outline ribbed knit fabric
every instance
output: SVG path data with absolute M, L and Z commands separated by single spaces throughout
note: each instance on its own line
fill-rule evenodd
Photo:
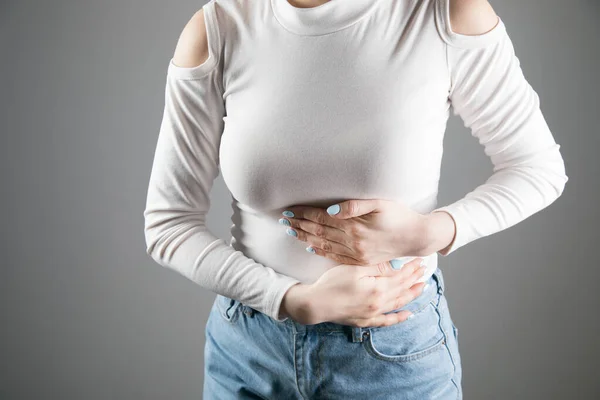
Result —
M 449 0 L 331 0 L 315 8 L 297 8 L 285 0 L 213 0 L 203 6 L 209 43 L 209 59 L 195 68 L 180 67 L 169 61 L 166 78 L 165 105 L 150 179 L 144 216 L 147 251 L 157 263 L 175 270 L 209 290 L 236 299 L 280 321 L 279 309 L 284 293 L 297 282 L 312 283 L 336 262 L 304 251 L 307 244 L 285 233 L 285 227 L 277 223 L 282 211 L 293 205 L 308 205 L 325 208 L 342 200 L 375 198 L 402 201 L 418 212 L 446 211 L 454 218 L 457 229 L 455 240 L 446 252 L 427 255 L 424 281 L 437 269 L 438 254 L 446 256 L 472 241 L 510 227 L 551 204 L 561 194 L 568 179 L 559 148 L 541 112 L 539 96 L 525 79 L 502 18 L 491 31 L 473 37 L 452 32 L 449 16 Z M 488 180 L 452 204 L 438 206 L 437 199 L 444 134 L 451 107 L 480 142 L 495 168 Z M 232 196 L 232 236 L 229 245 L 208 230 L 204 222 L 210 207 L 209 194 L 219 169 Z

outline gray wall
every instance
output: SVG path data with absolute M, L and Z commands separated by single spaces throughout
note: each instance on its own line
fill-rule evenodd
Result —
M 117 1 L 2 1 L 0 7 L 2 153 L 1 162 L 3 224 L 0 287 L 0 399 L 183 399 L 202 398 L 204 327 L 215 294 L 156 264 L 145 254 L 142 213 L 163 103 L 164 73 L 184 22 L 205 2 Z M 459 332 L 466 399 L 531 399 L 600 398 L 599 339 L 600 220 L 599 211 L 600 136 L 598 130 L 600 7 L 596 0 L 508 0 L 491 2 L 506 23 L 528 79 L 540 95 L 542 109 L 563 151 L 570 180 L 562 197 L 548 208 L 508 230 L 477 241 L 446 258 L 439 258 L 447 281 L 447 297 Z M 455 116 L 447 131 L 440 204 L 461 197 L 491 174 L 491 166 L 481 148 Z M 208 224 L 215 234 L 228 239 L 230 197 L 220 177 L 213 192 L 213 205 Z

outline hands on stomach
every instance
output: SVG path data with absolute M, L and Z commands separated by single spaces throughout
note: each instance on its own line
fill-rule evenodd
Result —
M 387 314 L 384 313 L 400 308 L 409 303 L 422 293 L 426 282 L 417 282 L 423 275 L 426 268 L 420 265 L 424 258 L 418 257 L 403 265 L 401 269 L 393 269 L 389 261 L 371 265 L 341 264 L 328 270 L 315 282 L 311 284 L 300 283 L 293 286 L 286 292 L 282 301 L 280 313 L 302 324 L 309 325 L 325 322 L 332 322 L 340 324 L 360 327 L 375 326 L 389 326 L 406 320 L 412 313 L 406 310 Z

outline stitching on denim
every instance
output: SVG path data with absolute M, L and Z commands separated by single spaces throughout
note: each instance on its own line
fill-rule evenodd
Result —
M 326 390 L 326 385 L 323 384 L 324 380 L 323 372 L 323 368 L 324 362 L 321 362 L 327 357 L 322 357 L 326 354 L 323 351 L 325 346 L 324 345 L 324 341 L 326 338 L 322 336 L 317 337 L 318 343 L 316 352 L 317 356 L 317 386 L 320 390 L 319 397 L 327 399 L 328 397 L 325 392 Z
M 369 335 L 369 338 L 365 341 L 366 345 L 365 347 L 366 351 L 374 357 L 381 360 L 388 362 L 398 362 L 398 363 L 414 361 L 422 358 L 432 353 L 441 349 L 447 340 L 443 337 L 436 343 L 428 348 L 412 354 L 404 355 L 390 356 L 380 353 L 374 346 L 372 342 L 372 335 Z
M 459 400 L 460 393 L 460 389 L 457 383 L 454 378 L 456 374 L 457 370 L 456 361 L 449 347 L 448 342 L 448 334 L 443 327 L 443 322 L 444 320 L 441 312 L 442 307 L 448 307 L 442 304 L 443 296 L 440 295 L 438 302 L 435 308 L 439 316 L 439 326 L 442 331 L 444 335 L 445 341 L 445 347 L 450 357 L 453 367 L 453 375 L 451 381 L 457 390 L 457 400 Z M 445 311 L 449 312 L 448 310 Z
M 303 400 L 305 398 L 304 397 L 301 392 L 298 377 L 298 373 L 299 373 L 296 367 L 297 363 L 297 342 L 296 344 L 297 335 L 293 329 L 291 332 L 292 337 L 293 353 L 294 378 L 295 379 L 296 387 L 298 393 Z
M 303 348 L 304 343 L 300 343 L 301 345 L 299 346 L 299 332 L 293 333 L 294 337 L 294 366 L 296 378 L 296 385 L 298 389 L 298 393 L 299 393 L 302 399 L 305 399 L 302 389 L 300 386 L 300 380 L 303 379 L 302 375 L 304 371 L 302 367 L 303 367 Z M 306 336 L 306 332 L 302 334 Z M 299 362 L 297 361 L 299 357 Z
M 366 342 L 365 347 L 368 353 L 377 358 L 389 362 L 403 362 L 414 361 L 426 356 L 435 351 L 441 349 L 442 345 L 446 343 L 447 339 L 445 334 L 438 342 L 426 349 L 411 354 L 403 355 L 387 355 L 382 353 L 377 350 L 372 340 L 374 335 L 381 327 L 375 327 L 373 328 L 367 328 L 370 334 L 365 341 Z M 435 305 L 435 299 L 440 297 L 438 292 L 436 292 L 433 299 L 424 305 L 420 311 L 429 306 L 431 306 L 438 316 L 438 320 L 440 319 L 439 314 Z M 419 313 L 415 312 L 415 316 Z M 443 330 L 440 331 L 444 334 Z

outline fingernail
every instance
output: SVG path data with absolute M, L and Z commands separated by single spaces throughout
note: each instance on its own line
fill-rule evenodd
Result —
M 309 246 L 309 247 L 306 248 L 306 251 L 310 253 L 315 254 L 315 252 L 314 248 L 313 248 Z
M 428 282 L 423 288 L 422 292 L 424 292 L 429 288 L 430 284 Z
M 297 233 L 294 229 L 290 228 L 289 228 L 285 231 L 287 231 L 288 235 L 292 236 L 297 237 Z
M 329 215 L 334 215 L 338 213 L 339 213 L 340 209 L 340 205 L 339 204 L 335 204 L 327 208 L 327 211 Z
M 407 321 L 408 320 L 414 317 L 414 314 L 411 314 L 407 317 Z
M 293 217 L 295 216 L 293 212 L 291 211 L 285 210 L 287 211 L 282 212 L 282 215 L 289 217 Z
M 289 220 L 282 218 L 281 218 L 278 220 L 280 224 L 287 226 L 291 226 L 290 222 L 289 221 Z
M 390 260 L 390 265 L 391 265 L 393 269 L 398 269 L 402 268 L 402 266 L 413 259 L 412 257 L 400 257 Z
M 398 259 L 393 259 L 389 261 L 390 264 L 393 269 L 397 270 L 401 268 L 406 262 L 406 260 L 402 258 L 396 258 Z

